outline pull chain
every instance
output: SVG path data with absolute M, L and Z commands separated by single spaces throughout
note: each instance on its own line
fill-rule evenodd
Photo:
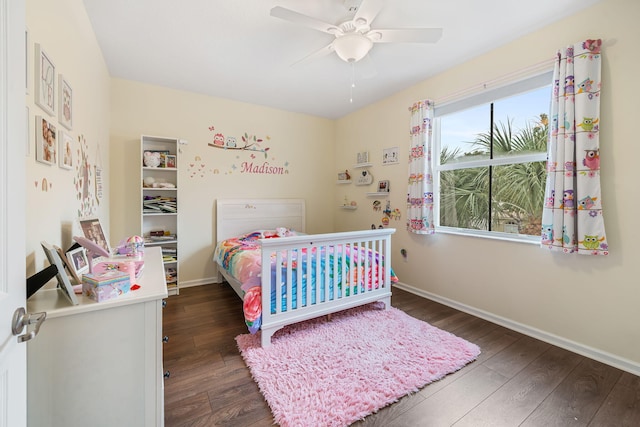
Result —
M 355 62 L 351 60 L 350 64 L 351 68 L 351 72 L 350 91 L 350 103 L 353 103 L 353 93 L 355 86 Z

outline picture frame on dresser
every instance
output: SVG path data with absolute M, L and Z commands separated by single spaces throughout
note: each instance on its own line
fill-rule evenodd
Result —
M 97 245 L 104 249 L 108 254 L 112 253 L 108 240 L 100 222 L 99 218 L 95 217 L 85 217 L 78 220 L 84 236 L 85 238 L 90 240 Z M 97 254 L 93 254 L 94 259 L 100 256 Z
M 89 261 L 87 255 L 86 249 L 84 247 L 80 247 L 71 250 L 66 253 L 66 257 L 68 261 L 68 265 L 75 280 L 77 280 L 77 283 L 81 283 L 82 274 L 89 272 Z
M 58 281 L 58 288 L 62 290 L 62 292 L 72 305 L 78 305 L 78 301 L 75 295 L 72 285 L 66 272 L 64 263 L 55 247 L 45 241 L 41 241 L 41 245 L 50 264 L 56 266 L 57 270 L 56 276 Z

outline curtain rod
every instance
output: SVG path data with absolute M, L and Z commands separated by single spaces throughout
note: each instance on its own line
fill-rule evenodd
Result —
M 512 72 L 482 83 L 477 84 L 434 100 L 434 105 L 439 106 L 457 100 L 465 95 L 467 95 L 488 89 L 489 87 L 496 86 L 501 83 L 512 82 L 518 77 L 525 77 L 538 71 L 542 71 L 553 65 L 556 58 L 556 56 L 553 57 L 540 62 Z

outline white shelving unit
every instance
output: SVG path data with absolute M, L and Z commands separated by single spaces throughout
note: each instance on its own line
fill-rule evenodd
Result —
M 169 295 L 179 294 L 178 257 L 178 195 L 179 191 L 178 174 L 179 139 L 175 138 L 142 135 L 140 144 L 141 162 L 141 201 L 142 205 L 141 214 L 141 235 L 145 238 L 145 247 L 160 246 L 162 251 L 164 268 Z M 162 154 L 161 165 L 154 167 L 146 166 L 144 160 L 146 151 L 158 152 Z M 173 162 L 166 162 L 166 155 L 173 156 Z

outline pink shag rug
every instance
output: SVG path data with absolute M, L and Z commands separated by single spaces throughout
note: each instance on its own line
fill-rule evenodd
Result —
M 347 426 L 408 394 L 461 368 L 481 354 L 478 346 L 412 317 L 393 307 L 386 311 L 381 303 L 375 303 L 333 314 L 328 321 L 326 316 L 285 327 L 274 334 L 271 347 L 264 349 L 260 346 L 260 333 L 254 335 L 244 334 L 236 337 L 237 344 L 244 359 L 272 411 L 276 422 L 282 426 Z

